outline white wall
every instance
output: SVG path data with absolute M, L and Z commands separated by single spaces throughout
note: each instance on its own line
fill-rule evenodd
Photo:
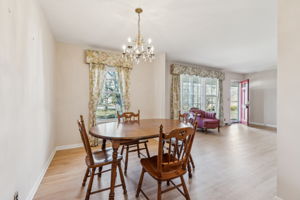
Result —
M 54 56 L 54 41 L 50 31 L 37 3 L 33 0 L 22 1 L 0 0 L 0 66 L 1 70 L 0 77 L 0 103 L 1 109 L 0 122 L 1 126 L 0 137 L 0 200 L 12 200 L 15 191 L 19 191 L 19 199 L 24 200 L 31 194 L 31 190 L 41 174 L 46 165 L 55 145 L 53 112 L 54 104 L 53 84 Z
M 296 0 L 279 0 L 279 38 L 278 67 L 278 126 L 278 138 L 277 142 L 278 150 L 278 196 L 285 200 L 300 200 L 300 136 L 299 131 L 300 95 L 299 91 L 300 85 L 300 78 L 299 80 L 300 69 L 299 65 L 300 61 L 300 25 L 299 21 L 300 15 L 300 1 Z
M 165 108 L 165 118 L 171 118 L 171 90 L 172 76 L 170 72 L 171 68 L 171 66 L 172 62 L 167 60 L 166 61 L 165 72 L 166 70 L 165 78 L 165 82 L 166 88 L 165 95 L 166 97 L 165 102 L 166 107 Z
M 74 45 L 69 45 L 61 43 L 56 43 L 56 60 L 55 81 L 56 85 L 55 89 L 56 93 L 56 115 L 56 144 L 57 146 L 73 144 L 77 144 L 81 143 L 77 126 L 76 122 L 81 114 L 85 117 L 87 123 L 88 112 L 89 90 L 89 76 L 88 74 L 89 70 L 88 66 L 84 61 L 84 48 Z
M 244 78 L 250 80 L 249 88 L 250 98 L 250 120 L 249 118 L 250 123 L 271 126 L 276 126 L 277 114 L 277 70 L 269 70 L 265 71 L 248 74 Z
M 57 146 L 64 145 L 76 144 L 81 143 L 77 127 L 76 122 L 80 114 L 83 114 L 87 121 L 88 114 L 89 86 L 88 66 L 84 61 L 84 50 L 89 48 L 87 47 L 78 45 L 61 43 L 57 43 L 56 86 L 57 101 L 56 110 L 56 114 L 57 124 L 56 128 L 57 138 L 56 142 Z M 165 54 L 158 54 L 152 63 L 141 63 L 134 66 L 131 75 L 130 97 L 131 101 L 131 110 L 135 112 L 140 108 L 141 114 L 141 118 L 163 118 L 165 114 L 165 84 Z
M 141 118 L 164 118 L 165 114 L 165 54 L 157 54 L 155 60 L 151 63 L 146 63 L 142 62 L 139 64 L 134 66 L 131 75 L 130 96 L 131 94 L 131 110 L 136 111 L 139 109 L 141 110 Z

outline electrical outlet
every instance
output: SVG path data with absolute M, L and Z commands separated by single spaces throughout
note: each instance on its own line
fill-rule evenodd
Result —
M 14 200 L 19 200 L 19 197 L 18 192 L 15 192 L 14 196 Z

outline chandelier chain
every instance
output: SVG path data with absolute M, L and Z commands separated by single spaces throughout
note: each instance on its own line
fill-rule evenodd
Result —
M 139 44 L 141 44 L 141 38 L 140 25 L 140 13 L 138 13 L 138 37 L 137 35 L 138 39 L 137 39 Z

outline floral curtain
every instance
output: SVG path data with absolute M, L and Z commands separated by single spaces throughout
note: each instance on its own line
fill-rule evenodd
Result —
M 103 84 L 105 79 L 105 65 L 103 64 L 90 64 L 89 73 L 89 122 L 88 127 L 90 128 L 96 124 L 96 108 L 101 96 L 101 89 L 103 88 Z M 90 142 L 92 146 L 96 146 L 98 145 L 98 141 L 96 138 L 90 137 Z
M 130 105 L 129 91 L 130 81 L 130 74 L 131 70 L 129 68 L 119 67 L 118 66 L 117 70 L 120 82 L 120 88 L 122 96 L 123 102 L 123 107 L 125 112 L 129 111 Z
M 129 92 L 130 76 L 130 72 L 132 68 L 132 62 L 124 60 L 121 55 L 121 53 L 103 51 L 89 50 L 85 50 L 85 59 L 86 63 L 90 65 L 89 72 L 89 128 L 96 125 L 96 113 L 97 105 L 101 97 L 101 89 L 103 88 L 105 71 L 105 66 L 116 67 L 118 72 L 120 82 L 120 86 L 125 110 L 128 110 L 130 106 Z M 90 142 L 92 146 L 98 146 L 98 139 L 90 137 Z
M 215 69 L 208 68 L 203 66 L 187 64 L 172 64 L 171 67 L 172 80 L 171 93 L 171 117 L 175 119 L 179 118 L 178 117 L 178 112 L 180 109 L 180 74 L 196 75 L 197 76 L 211 78 L 215 78 L 219 80 L 219 116 L 221 124 L 222 125 L 224 121 L 223 104 L 223 81 L 225 78 L 225 73 Z
M 225 75 L 224 72 L 219 71 L 216 69 L 209 69 L 206 67 L 194 65 L 186 64 L 172 64 L 171 67 L 171 74 L 176 74 L 178 75 L 183 74 L 194 75 L 203 77 L 214 78 L 223 80 L 225 79 Z
M 171 118 L 174 119 L 178 119 L 178 116 L 180 108 L 180 75 L 174 74 L 176 75 L 172 75 L 171 92 Z

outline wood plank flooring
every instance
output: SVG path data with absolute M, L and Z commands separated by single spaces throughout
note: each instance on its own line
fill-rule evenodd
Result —
M 207 134 L 198 131 L 193 145 L 192 154 L 195 162 L 196 168 L 191 179 L 185 174 L 185 179 L 190 193 L 191 199 L 208 200 L 272 200 L 276 194 L 276 129 L 256 127 L 247 127 L 243 125 L 236 124 L 226 127 L 222 127 L 220 136 L 216 131 L 211 131 Z M 34 200 L 79 200 L 84 199 L 85 195 L 86 187 L 80 187 L 85 170 L 84 158 L 85 154 L 83 148 L 77 148 L 75 149 L 58 151 L 55 156 L 35 196 Z M 137 155 L 131 152 L 126 180 L 128 195 L 123 196 L 121 187 L 116 189 L 116 200 L 123 199 L 135 199 L 135 193 L 141 169 Z M 143 189 L 148 196 L 152 199 L 156 199 L 156 182 L 150 176 L 146 174 L 144 180 Z M 101 179 L 95 178 L 93 187 L 95 189 L 108 186 L 110 181 L 110 173 L 105 173 Z M 177 200 L 184 199 L 177 190 L 163 194 L 163 199 L 168 199 Z M 92 195 L 90 200 L 108 199 L 109 191 Z M 149 147 L 151 155 L 157 154 L 156 140 L 151 140 Z M 145 199 L 142 194 L 138 199 Z

